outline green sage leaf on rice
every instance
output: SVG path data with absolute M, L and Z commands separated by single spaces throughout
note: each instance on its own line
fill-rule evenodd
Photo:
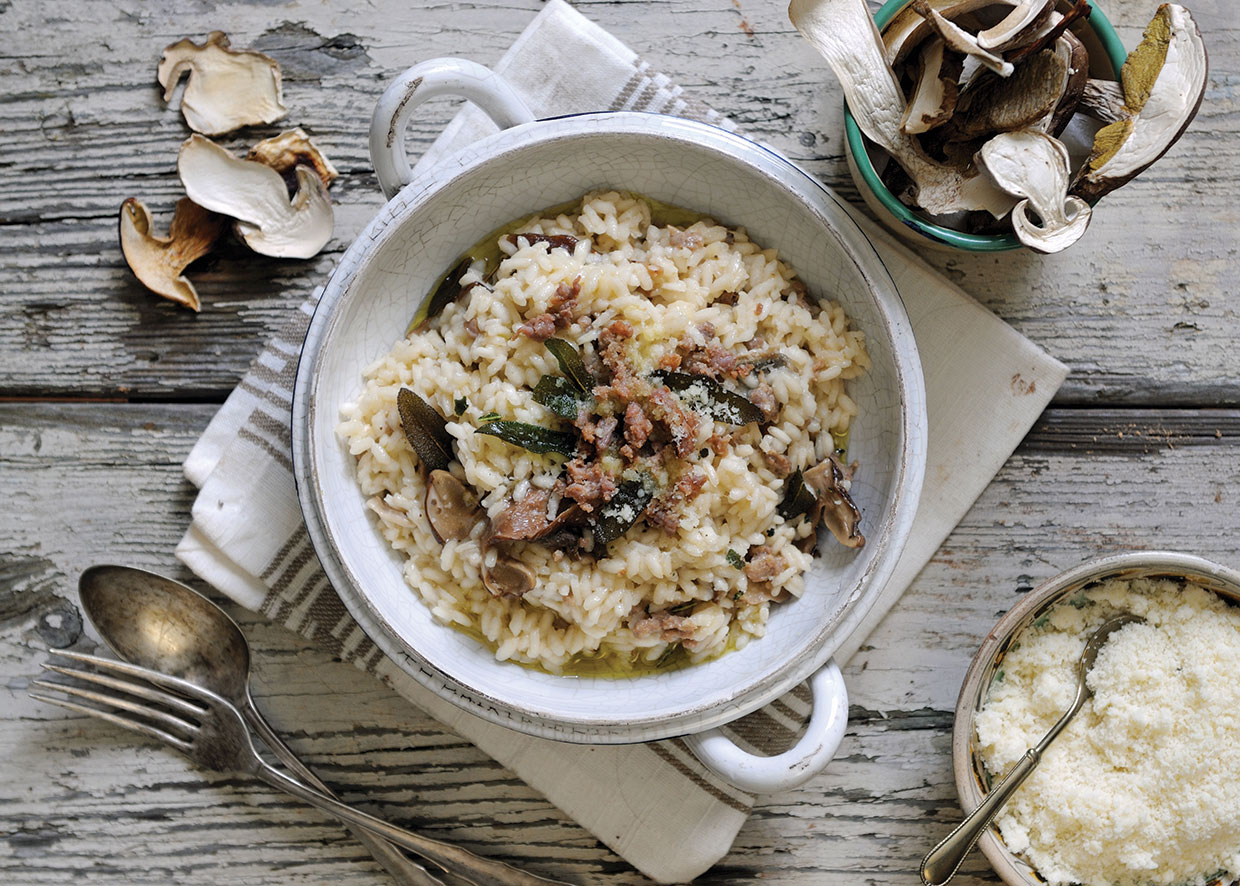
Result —
M 559 338 L 549 338 L 544 343 L 547 348 L 556 358 L 563 373 L 582 394 L 590 395 L 596 383 L 595 379 L 586 367 L 578 351 L 571 343 Z
M 813 507 L 817 500 L 813 493 L 804 483 L 802 470 L 798 469 L 788 478 L 784 498 L 777 508 L 778 514 L 786 520 L 790 521 L 806 513 Z
M 407 388 L 400 388 L 397 397 L 398 409 L 405 436 L 427 470 L 447 470 L 450 462 L 454 459 L 453 438 L 447 431 L 445 419 L 428 403 L 413 391 Z
M 422 331 L 428 323 L 440 314 L 447 305 L 457 300 L 468 287 L 461 287 L 460 279 L 469 269 L 474 260 L 471 255 L 465 255 L 458 262 L 441 280 L 428 298 L 417 312 L 411 322 L 407 332 Z
M 651 375 L 678 395 L 682 402 L 691 409 L 728 424 L 742 425 L 763 420 L 763 412 L 746 397 L 736 392 L 729 390 L 713 379 L 705 376 L 669 371 L 657 371 Z
M 523 422 L 500 420 L 494 420 L 476 429 L 475 433 L 491 435 L 511 444 L 539 454 L 556 453 L 571 455 L 575 452 L 577 441 L 577 434 L 569 432 L 562 432 Z
M 726 553 L 725 558 L 730 565 L 739 570 L 743 569 L 745 565 L 745 562 L 743 558 L 739 553 L 732 549 L 728 549 Z
M 591 522 L 596 548 L 602 548 L 620 537 L 641 518 L 654 496 L 655 486 L 653 479 L 649 474 L 642 474 L 640 478 L 622 482 L 611 499 L 599 507 Z
M 569 379 L 563 376 L 547 375 L 542 377 L 533 391 L 533 399 L 563 419 L 576 420 L 580 406 L 591 406 L 593 398 L 585 397 Z

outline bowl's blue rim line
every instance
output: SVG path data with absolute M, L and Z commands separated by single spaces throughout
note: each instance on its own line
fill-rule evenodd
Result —
M 845 101 L 844 106 L 844 122 L 847 145 L 859 173 L 875 197 L 900 223 L 928 238 L 972 252 L 998 252 L 1019 248 L 1023 245 L 1013 234 L 999 235 L 968 234 L 927 221 L 914 213 L 891 193 L 882 182 L 870 161 L 860 129 Z M 1097 34 L 1114 72 L 1119 72 L 1127 55 L 1119 36 L 1094 0 L 1090 0 L 1089 24 Z M 910 0 L 888 0 L 874 15 L 875 22 L 881 31 Z

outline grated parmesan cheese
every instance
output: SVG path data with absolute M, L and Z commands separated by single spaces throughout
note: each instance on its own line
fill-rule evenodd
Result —
M 976 722 L 979 750 L 988 771 L 998 777 L 1045 734 L 1071 702 L 1075 683 L 1074 666 L 1092 629 L 1120 611 L 1134 612 L 1148 621 L 1123 627 L 1104 646 L 1088 679 L 1094 695 L 1048 750 L 1038 768 L 1014 796 L 996 822 L 1009 849 L 1024 856 L 1051 885 L 1079 883 L 1089 886 L 1202 886 L 1217 876 L 1230 883 L 1240 875 L 1240 610 L 1198 585 L 1163 579 L 1111 580 L 1083 591 L 1038 618 L 1009 650 Z

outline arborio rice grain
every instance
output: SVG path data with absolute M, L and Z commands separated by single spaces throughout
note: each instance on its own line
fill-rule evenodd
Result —
M 769 585 L 798 598 L 811 557 L 793 544 L 812 532 L 806 519 L 786 521 L 778 515 L 788 467 L 807 468 L 831 456 L 857 410 L 844 385 L 869 367 L 863 333 L 852 329 L 840 305 L 810 302 L 792 270 L 740 231 L 702 220 L 685 229 L 653 226 L 650 205 L 634 195 L 608 192 L 587 194 L 576 211 L 526 221 L 519 231 L 579 238 L 572 251 L 542 242 L 500 241 L 504 256 L 490 288 L 474 286 L 421 332 L 412 333 L 366 370 L 364 389 L 343 411 L 339 432 L 357 459 L 358 479 L 385 538 L 407 558 L 404 577 L 440 621 L 482 633 L 500 659 L 536 664 L 556 672 L 589 656 L 652 664 L 680 639 L 693 661 L 709 657 L 763 635 L 771 602 L 744 600 L 753 583 L 735 564 L 749 549 L 765 545 L 782 566 Z M 784 365 L 762 373 L 780 407 L 774 423 L 738 427 L 702 417 L 688 461 L 706 477 L 700 493 L 682 507 L 674 532 L 640 521 L 607 549 L 607 556 L 570 558 L 535 543 L 518 543 L 513 551 L 536 575 L 535 587 L 521 598 L 493 596 L 481 583 L 483 522 L 463 541 L 436 542 L 424 512 L 425 485 L 397 414 L 397 391 L 408 386 L 447 418 L 459 463 L 451 471 L 477 491 L 490 519 L 534 489 L 553 489 L 566 456 L 535 454 L 475 431 L 486 414 L 548 427 L 569 427 L 532 398 L 532 390 L 543 376 L 561 371 L 544 344 L 517 330 L 549 309 L 559 286 L 576 284 L 579 320 L 555 333 L 587 352 L 598 346 L 601 330 L 622 320 L 632 327 L 631 358 L 637 368 L 651 371 L 683 341 L 702 341 L 706 329 L 719 346 L 742 354 L 759 342 L 763 353 L 778 353 Z M 688 619 L 675 639 L 662 632 L 636 637 L 630 624 L 669 609 Z M 477 264 L 461 280 L 467 285 L 485 270 Z M 742 391 L 759 384 L 754 376 L 733 383 Z

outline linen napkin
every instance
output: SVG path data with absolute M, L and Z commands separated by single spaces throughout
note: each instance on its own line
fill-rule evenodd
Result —
M 192 522 L 176 553 L 196 574 L 241 604 L 314 640 L 325 650 L 369 672 L 516 773 L 638 869 L 659 882 L 685 882 L 707 869 L 726 853 L 755 800 L 704 770 L 680 740 L 623 746 L 576 746 L 520 735 L 466 713 L 428 691 L 387 660 L 350 616 L 322 573 L 303 527 L 291 471 L 289 432 L 291 396 L 299 352 L 318 297 L 317 291 L 264 348 L 185 460 L 185 474 L 201 490 L 192 508 Z M 908 308 L 923 361 L 929 412 L 929 452 L 926 480 L 911 536 L 895 574 L 872 610 L 836 656 L 845 662 L 906 588 L 1011 453 L 1067 376 L 1064 368 L 858 214 L 857 219 L 882 256 Z M 551 0 L 496 65 L 538 117 L 595 110 L 642 110 L 689 117 L 731 129 L 731 123 L 687 94 L 617 40 L 559 0 Z M 803 685 L 729 728 L 736 741 L 758 752 L 776 753 L 791 744 L 808 715 L 809 690 Z M 454 118 L 414 171 L 440 161 L 495 127 L 472 105 Z

